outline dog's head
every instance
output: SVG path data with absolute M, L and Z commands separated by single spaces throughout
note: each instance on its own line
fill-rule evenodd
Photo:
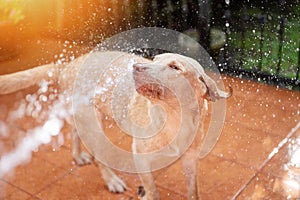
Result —
M 135 85 L 137 92 L 145 96 L 153 98 L 161 99 L 165 99 L 171 97 L 171 92 L 167 86 L 167 83 L 175 85 L 179 84 L 179 79 L 182 75 L 182 74 L 185 69 L 180 63 L 172 64 L 174 63 L 166 63 L 158 61 L 157 62 L 154 58 L 153 62 L 147 63 L 138 63 L 133 65 L 134 70 L 133 73 L 134 77 Z
M 173 82 L 170 84 L 180 84 L 180 77 L 185 79 L 189 81 L 190 85 L 194 88 L 198 95 L 208 100 L 213 101 L 224 98 L 230 97 L 232 93 L 231 87 L 229 93 L 222 91 L 217 88 L 216 84 L 204 71 L 201 65 L 195 60 L 191 58 L 177 54 L 169 53 L 164 53 L 156 56 L 153 60 L 153 62 L 147 63 L 137 63 L 133 65 L 134 71 L 133 70 L 136 88 L 139 93 L 145 96 L 158 97 L 156 98 L 163 99 L 169 97 L 170 91 L 166 89 L 164 84 L 156 77 L 162 77 L 166 81 Z

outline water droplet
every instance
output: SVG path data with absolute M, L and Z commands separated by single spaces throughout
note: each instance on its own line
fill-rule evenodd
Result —
M 100 100 L 101 98 L 101 102 L 105 102 L 106 100 L 106 96 L 104 95 L 102 96 L 101 96 Z
M 47 75 L 49 75 L 47 76 L 51 78 L 53 76 L 53 72 L 52 71 L 48 71 Z

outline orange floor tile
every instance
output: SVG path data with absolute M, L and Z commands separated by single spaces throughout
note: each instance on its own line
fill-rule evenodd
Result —
M 234 199 L 300 199 L 300 93 L 253 82 L 224 76 L 225 85 L 231 85 L 234 92 L 232 97 L 227 102 L 225 123 L 220 137 L 216 145 L 209 155 L 199 161 L 198 175 L 201 198 L 205 200 Z M 71 146 L 71 132 L 70 127 L 65 127 L 61 136 L 54 136 L 51 145 L 42 145 L 33 152 L 31 157 L 11 171 L 0 178 L 0 199 L 14 200 L 18 199 L 27 200 L 35 199 L 39 200 L 74 199 L 107 199 L 130 200 L 137 199 L 137 189 L 141 184 L 137 174 L 116 172 L 127 184 L 129 188 L 124 194 L 115 194 L 109 193 L 96 166 L 92 165 L 80 167 L 75 165 L 72 159 Z M 24 137 L 24 131 L 43 123 L 27 117 L 12 123 L 9 118 L 13 110 L 19 107 L 27 94 L 33 92 L 37 89 L 33 87 L 20 92 L 0 96 L 0 159 L 6 154 L 14 150 L 16 146 Z M 155 181 L 161 194 L 162 199 L 178 200 L 187 198 L 185 182 L 180 161 L 154 173 Z M 4 67 L 6 63 L 0 63 L 0 70 Z M 43 109 L 47 110 L 47 106 L 43 104 Z M 13 60 L 8 64 L 13 67 Z M 18 60 L 17 65 L 23 65 Z M 30 66 L 28 60 L 26 66 Z

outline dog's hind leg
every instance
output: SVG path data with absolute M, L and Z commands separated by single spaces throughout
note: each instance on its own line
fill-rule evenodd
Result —
M 92 161 L 92 157 L 86 152 L 82 151 L 81 146 L 80 139 L 78 134 L 76 130 L 74 128 L 73 131 L 73 139 L 72 152 L 73 158 L 77 165 L 82 166 L 82 165 L 91 164 Z
M 123 193 L 127 188 L 126 184 L 109 168 L 100 163 L 99 161 L 95 160 L 94 162 L 98 167 L 101 173 L 102 177 L 110 192 L 121 193 Z M 86 152 L 82 151 L 81 146 L 81 144 L 79 136 L 75 129 L 74 131 L 73 129 L 73 157 L 75 161 L 78 165 L 82 165 L 89 164 L 92 162 L 92 157 Z

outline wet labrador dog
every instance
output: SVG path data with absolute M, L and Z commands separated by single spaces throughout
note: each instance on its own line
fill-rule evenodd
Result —
M 219 90 L 216 84 L 204 71 L 201 65 L 194 59 L 181 55 L 170 53 L 161 54 L 156 56 L 152 61 L 138 56 L 122 53 L 121 58 L 120 56 L 111 63 L 112 69 L 107 71 L 108 76 L 113 79 L 112 83 L 116 83 L 121 73 L 114 73 L 119 70 L 124 70 L 132 74 L 132 79 L 128 79 L 124 85 L 132 85 L 135 92 L 129 104 L 129 116 L 137 125 L 144 126 L 153 122 L 151 111 L 157 104 L 161 106 L 168 117 L 165 119 L 156 118 L 157 121 L 164 120 L 163 126 L 156 134 L 149 137 L 133 138 L 132 149 L 133 153 L 146 153 L 156 151 L 165 146 L 169 145 L 173 152 L 181 157 L 184 173 L 186 177 L 188 192 L 188 199 L 196 199 L 200 198 L 197 183 L 197 157 L 199 153 L 199 148 L 203 140 L 203 121 L 207 110 L 206 101 L 215 101 L 229 98 L 232 92 L 231 87 L 229 92 Z M 43 80 L 56 82 L 59 87 L 60 93 L 67 99 L 72 96 L 72 92 L 76 78 L 87 56 L 83 56 L 65 66 L 47 65 L 16 73 L 0 76 L 0 94 L 6 94 L 26 88 Z M 92 102 L 98 112 L 100 127 L 101 129 L 101 121 L 108 116 L 112 118 L 111 102 L 113 97 L 114 84 L 107 85 L 106 79 L 99 79 L 98 88 L 105 88 L 102 92 L 95 95 Z M 140 192 L 141 199 L 160 199 L 160 196 L 155 185 L 151 170 L 157 160 L 153 159 L 146 160 L 135 160 L 136 168 L 150 169 L 139 174 L 141 180 L 145 191 Z M 125 183 L 109 168 L 96 161 L 109 191 L 123 193 L 127 187 Z M 73 142 L 73 158 L 78 165 L 88 164 L 92 162 L 92 155 L 81 150 L 80 139 L 78 134 L 74 133 Z M 197 133 L 191 142 L 188 137 L 181 137 L 179 141 L 174 140 L 179 130 L 183 131 L 187 135 L 193 132 Z M 186 143 L 190 144 L 189 148 L 183 152 L 181 145 Z M 66 100 L 66 110 L 70 109 L 71 102 Z M 73 125 L 72 119 L 65 119 L 69 124 Z M 192 89 L 188 90 L 183 83 L 187 83 Z M 106 100 L 104 103 L 100 98 L 105 94 Z M 119 54 L 121 52 L 111 52 L 111 56 Z M 180 122 L 183 114 L 185 116 L 184 121 Z

